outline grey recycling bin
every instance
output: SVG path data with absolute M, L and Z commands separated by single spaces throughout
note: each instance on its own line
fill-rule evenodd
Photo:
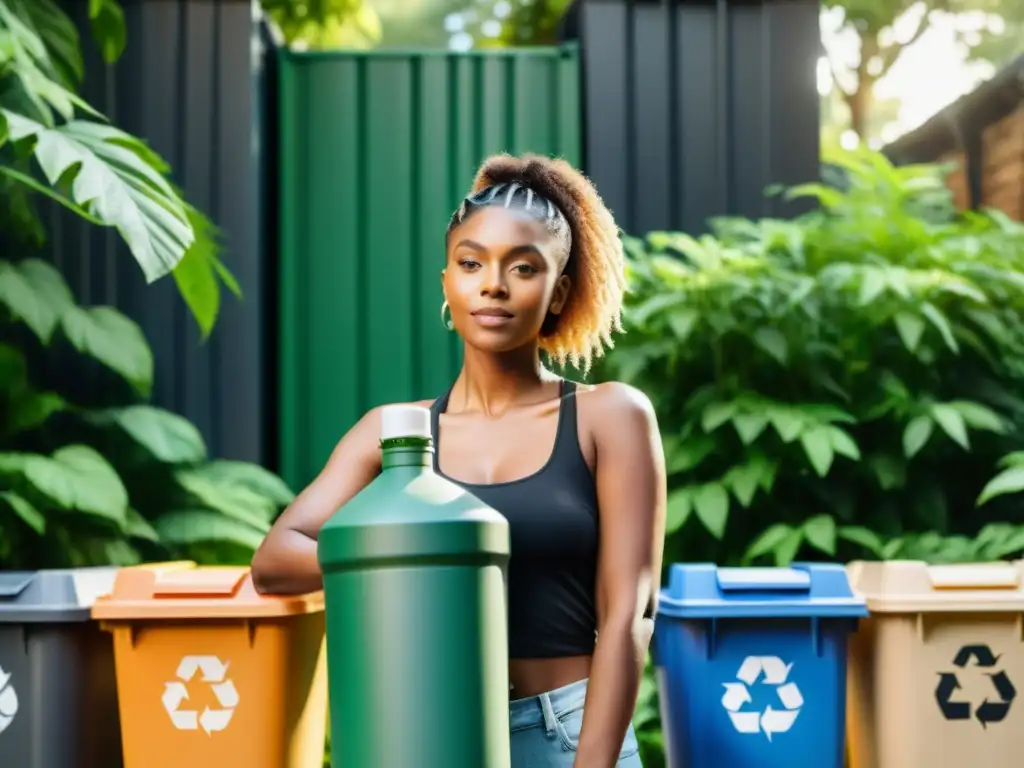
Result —
M 31 572 L 0 572 L 0 768 L 120 768 L 122 764 L 115 671 L 111 636 L 90 619 L 91 607 L 96 598 L 111 591 L 118 568 L 87 568 L 74 570 L 54 570 Z

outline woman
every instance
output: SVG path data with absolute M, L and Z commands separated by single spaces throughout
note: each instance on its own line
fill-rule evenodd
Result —
M 651 632 L 660 573 L 665 504 L 665 471 L 656 419 L 646 396 L 618 382 L 580 387 L 543 369 L 540 352 L 586 371 L 618 330 L 624 282 L 622 251 L 615 222 L 589 182 L 566 162 L 533 156 L 518 158 L 503 155 L 488 159 L 478 174 L 472 191 L 452 217 L 448 227 L 446 268 L 442 272 L 442 321 L 464 339 L 464 367 L 449 391 L 436 400 L 419 403 L 432 409 L 436 469 L 509 518 L 512 548 L 508 574 L 512 761 L 514 768 L 603 768 L 640 766 L 637 741 L 630 724 Z M 252 560 L 257 589 L 272 593 L 311 591 L 321 587 L 315 541 L 322 523 L 380 472 L 379 412 L 366 414 L 341 440 L 321 473 L 281 516 Z

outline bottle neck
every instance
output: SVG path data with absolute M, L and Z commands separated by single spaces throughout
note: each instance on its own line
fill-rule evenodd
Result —
M 392 438 L 381 441 L 382 457 L 382 470 L 386 471 L 403 467 L 416 469 L 433 468 L 433 451 L 432 439 L 417 437 L 406 437 L 402 438 Z

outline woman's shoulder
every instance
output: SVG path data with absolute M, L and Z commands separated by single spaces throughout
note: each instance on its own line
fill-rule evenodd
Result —
M 658 429 L 656 415 L 651 401 L 642 391 L 631 385 L 621 382 L 604 382 L 596 384 L 577 384 L 577 408 L 581 425 L 581 435 L 585 433 L 598 444 L 625 439 L 634 436 L 639 437 Z
M 611 416 L 620 417 L 629 414 L 645 414 L 654 415 L 654 408 L 649 398 L 641 390 L 627 383 L 615 381 L 593 384 L 576 384 L 576 392 L 581 395 L 580 402 L 587 403 L 587 407 L 606 412 Z

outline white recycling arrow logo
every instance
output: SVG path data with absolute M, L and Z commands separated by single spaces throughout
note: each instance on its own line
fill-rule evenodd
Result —
M 738 682 L 724 683 L 725 691 L 721 701 L 737 731 L 746 734 L 763 732 L 770 742 L 774 733 L 786 733 L 793 725 L 804 702 L 797 684 L 787 681 L 792 664 L 787 665 L 780 658 L 772 656 L 748 656 L 743 662 L 737 674 Z M 742 710 L 744 705 L 752 701 L 748 686 L 754 685 L 760 677 L 763 684 L 776 686 L 776 694 L 783 708 L 774 708 L 769 704 L 763 712 Z
M 18 711 L 18 698 L 14 687 L 10 682 L 11 674 L 6 672 L 0 665 L 0 733 L 6 730 L 13 721 Z
M 164 707 L 168 713 L 175 728 L 182 730 L 197 730 L 201 727 L 208 735 L 225 729 L 231 721 L 234 710 L 239 701 L 238 693 L 232 681 L 226 677 L 228 664 L 224 663 L 216 656 L 185 656 L 181 661 L 177 670 L 178 680 L 166 683 L 162 699 Z M 202 673 L 202 681 L 209 684 L 220 706 L 219 710 L 207 707 L 201 712 L 181 707 L 189 697 L 187 685 L 195 676 L 198 671 Z

